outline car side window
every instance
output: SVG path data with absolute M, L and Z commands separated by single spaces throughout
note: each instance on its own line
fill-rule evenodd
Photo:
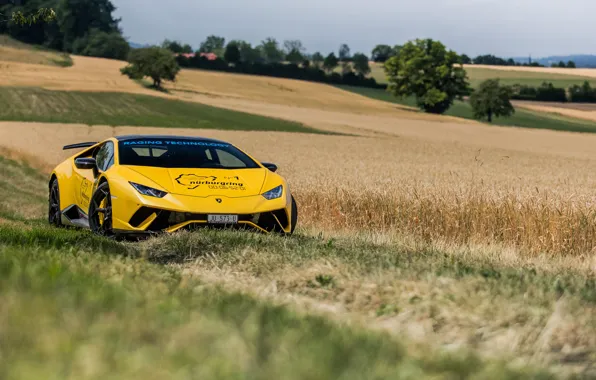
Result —
M 114 163 L 114 146 L 111 141 L 106 143 L 97 151 L 95 159 L 96 159 L 97 166 L 100 171 L 105 171 L 109 169 Z

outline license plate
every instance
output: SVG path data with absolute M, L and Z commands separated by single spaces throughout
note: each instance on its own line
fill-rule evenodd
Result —
M 208 215 L 208 223 L 221 224 L 236 224 L 238 221 L 238 215 Z

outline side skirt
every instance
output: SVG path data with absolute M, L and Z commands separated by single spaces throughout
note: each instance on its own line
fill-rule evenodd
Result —
M 64 209 L 61 214 L 61 219 L 63 224 L 77 227 L 81 228 L 90 229 L 89 224 L 88 215 L 78 206 L 73 204 Z

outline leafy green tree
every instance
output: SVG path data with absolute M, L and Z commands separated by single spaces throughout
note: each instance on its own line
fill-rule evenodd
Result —
M 238 46 L 235 42 L 230 42 L 226 47 L 225 53 L 224 56 L 225 61 L 232 64 L 238 64 L 241 60 L 241 55 L 240 50 Z
M 57 18 L 63 37 L 63 49 L 67 51 L 72 51 L 72 45 L 74 41 L 85 36 L 93 29 L 108 33 L 120 33 L 118 25 L 120 20 L 113 17 L 113 13 L 116 9 L 110 0 L 60 0 L 57 9 Z
M 233 40 L 229 42 L 234 44 L 238 47 L 240 54 L 240 61 L 242 62 L 253 63 L 262 60 L 261 53 L 258 48 L 253 48 L 251 44 L 245 41 L 241 40 Z
M 346 44 L 342 44 L 339 49 L 339 61 L 344 62 L 349 61 L 351 57 L 350 50 L 349 46 Z
M 182 47 L 181 53 L 189 54 L 193 53 L 193 49 L 191 45 L 187 44 L 184 44 Z
M 224 55 L 225 43 L 225 38 L 213 35 L 209 35 L 200 45 L 199 52 L 202 53 L 213 53 L 219 56 Z
M 284 49 L 285 53 L 289 55 L 292 51 L 295 51 L 303 55 L 305 54 L 306 50 L 300 40 L 287 40 L 285 41 L 284 42 Z
M 391 58 L 385 62 L 385 70 L 389 83 L 388 90 L 396 96 L 401 97 L 415 96 L 418 107 L 429 113 L 444 113 L 453 103 L 456 98 L 461 99 L 467 92 L 469 87 L 465 70 L 460 63 L 461 59 L 455 52 L 446 49 L 441 42 L 430 39 L 417 39 L 404 45 L 398 56 Z
M 266 61 L 270 63 L 278 63 L 282 61 L 284 57 L 283 51 L 279 48 L 279 44 L 277 40 L 271 37 L 261 42 L 259 48 L 263 55 Z
M 0 21 L 0 33 L 5 33 L 23 42 L 41 45 L 57 50 L 72 52 L 74 42 L 86 37 L 92 29 L 108 33 L 122 34 L 118 26 L 120 20 L 113 17 L 113 13 L 116 9 L 110 0 L 14 0 L 12 1 L 0 1 L 0 14 L 7 16 L 12 15 L 6 23 Z
M 403 47 L 402 45 L 395 45 L 392 50 L 392 54 L 391 55 L 392 57 L 397 56 L 399 55 Z
M 569 68 L 576 68 L 576 66 L 575 62 L 570 60 L 570 62 L 569 60 L 566 67 Z
M 304 56 L 300 53 L 301 52 L 293 48 L 286 56 L 286 60 L 290 62 L 290 63 L 294 63 L 296 64 L 301 62 L 304 61 Z
M 371 53 L 371 57 L 374 62 L 384 62 L 388 59 L 389 59 L 392 54 L 392 49 L 389 45 L 379 44 L 373 49 Z
M 132 51 L 129 57 L 129 65 L 121 69 L 122 74 L 129 76 L 132 79 L 140 79 L 147 77 L 152 78 L 154 87 L 160 89 L 164 80 L 171 81 L 175 81 L 177 74 L 181 70 L 170 50 L 155 46 L 151 47 L 136 49 Z
M 74 41 L 73 46 L 73 53 L 82 55 L 122 60 L 126 60 L 130 51 L 130 47 L 127 41 L 119 33 L 111 32 L 109 33 L 94 29 L 85 36 Z
M 183 48 L 181 43 L 177 41 L 173 41 L 166 39 L 162 42 L 161 47 L 164 48 L 168 49 L 174 53 L 182 53 Z
M 323 68 L 328 72 L 333 72 L 337 67 L 339 63 L 339 61 L 337 57 L 336 57 L 334 53 L 330 53 L 324 60 L 323 64 Z
M 464 64 L 470 64 L 472 63 L 472 59 L 467 55 L 466 54 L 462 54 L 461 57 L 461 63 Z
M 360 53 L 356 53 L 352 58 L 352 61 L 354 69 L 359 75 L 363 77 L 367 75 L 371 72 L 371 69 L 369 63 L 369 58 L 364 54 Z
M 321 53 L 319 52 L 315 52 L 312 57 L 312 61 L 314 65 L 314 66 L 319 67 L 321 66 L 325 59 Z
M 470 95 L 470 103 L 473 109 L 475 118 L 482 120 L 486 119 L 491 123 L 494 117 L 510 117 L 515 111 L 510 101 L 512 94 L 512 89 L 508 86 L 501 86 L 498 79 L 490 79 L 481 83 L 477 89 Z

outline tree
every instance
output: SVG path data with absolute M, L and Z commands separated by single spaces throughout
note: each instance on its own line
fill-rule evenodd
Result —
M 569 60 L 566 67 L 569 68 L 576 68 L 576 66 L 575 62 L 570 60 L 570 62 Z
M 111 32 L 109 33 L 94 29 L 85 36 L 74 41 L 73 44 L 73 52 L 80 55 L 107 58 L 111 59 L 126 60 L 130 51 L 130 47 L 127 41 L 119 33 Z
M 209 35 L 200 45 L 199 52 L 202 53 L 213 53 L 219 56 L 224 55 L 225 39 L 226 38 L 213 35 Z
M 469 87 L 465 70 L 460 63 L 461 59 L 455 52 L 446 49 L 441 42 L 430 39 L 417 39 L 404 45 L 398 56 L 391 58 L 385 62 L 385 70 L 389 83 L 388 90 L 396 96 L 401 97 L 415 96 L 418 107 L 429 113 L 444 113 L 453 103 L 456 98 L 461 99 L 463 95 L 467 93 Z
M 323 68 L 328 72 L 330 72 L 334 71 L 337 66 L 338 66 L 339 62 L 338 58 L 336 57 L 334 53 L 330 53 L 324 60 L 323 64 Z
M 62 0 L 58 3 L 57 10 L 57 18 L 63 37 L 62 45 L 63 49 L 70 52 L 74 41 L 85 36 L 93 29 L 108 33 L 121 33 L 118 26 L 120 19 L 115 19 L 112 14 L 116 9 L 110 0 Z
M 225 61 L 232 64 L 238 64 L 241 60 L 241 55 L 240 50 L 237 44 L 233 42 L 229 42 L 226 48 L 224 56 Z
M 292 51 L 296 51 L 302 55 L 306 52 L 306 50 L 300 40 L 287 40 L 285 41 L 284 42 L 284 48 L 285 52 L 289 55 Z
M 229 42 L 234 44 L 238 47 L 240 54 L 240 61 L 242 62 L 253 63 L 262 60 L 261 56 L 261 52 L 257 48 L 253 48 L 251 44 L 245 41 L 241 40 L 234 40 Z
M 93 30 L 98 30 L 107 33 L 113 33 L 122 34 L 119 25 L 120 20 L 113 17 L 113 13 L 116 9 L 110 0 L 14 0 L 6 1 L 0 1 L 0 14 L 14 17 L 8 19 L 9 22 L 5 23 L 0 20 L 0 34 L 7 34 L 16 39 L 23 42 L 45 46 L 57 50 L 72 52 L 74 42 L 86 37 Z
M 170 50 L 155 46 L 151 47 L 143 48 L 133 50 L 129 57 L 129 65 L 121 69 L 122 74 L 129 76 L 132 79 L 141 79 L 145 77 L 150 77 L 153 81 L 153 87 L 160 89 L 163 80 L 175 81 L 177 75 L 180 70 L 175 58 L 172 54 Z
M 173 41 L 166 39 L 162 42 L 161 47 L 167 49 L 168 49 L 174 53 L 182 53 L 183 48 L 181 43 L 177 41 Z
M 277 63 L 281 62 L 284 57 L 283 51 L 279 48 L 279 44 L 277 40 L 270 37 L 263 41 L 259 47 L 266 61 L 270 63 Z
M 364 54 L 360 53 L 356 53 L 352 58 L 353 66 L 356 72 L 362 77 L 366 76 L 367 75 L 371 72 L 371 70 L 368 57 Z
M 475 118 L 482 120 L 486 118 L 488 122 L 492 122 L 493 117 L 510 117 L 515 111 L 510 101 L 512 94 L 512 89 L 508 86 L 501 86 L 498 79 L 490 79 L 481 83 L 479 87 L 470 95 L 470 103 L 473 109 Z
M 315 52 L 312 57 L 312 61 L 314 65 L 314 66 L 319 67 L 323 63 L 325 59 L 323 56 L 320 52 Z
M 347 44 L 343 44 L 340 46 L 339 53 L 339 59 L 341 62 L 345 62 L 350 60 L 350 49 L 348 45 Z
M 465 54 L 462 54 L 461 57 L 461 63 L 464 64 L 471 64 L 472 62 L 471 58 Z
M 290 62 L 290 63 L 294 63 L 296 64 L 301 62 L 304 60 L 304 56 L 298 50 L 294 49 L 293 48 L 286 56 L 286 60 Z
M 400 53 L 403 47 L 402 45 L 395 45 L 392 50 L 392 55 L 390 56 L 399 56 Z
M 371 57 L 374 62 L 384 62 L 391 57 L 393 52 L 392 48 L 388 45 L 385 45 L 382 44 L 378 45 L 373 49 L 371 53 Z

